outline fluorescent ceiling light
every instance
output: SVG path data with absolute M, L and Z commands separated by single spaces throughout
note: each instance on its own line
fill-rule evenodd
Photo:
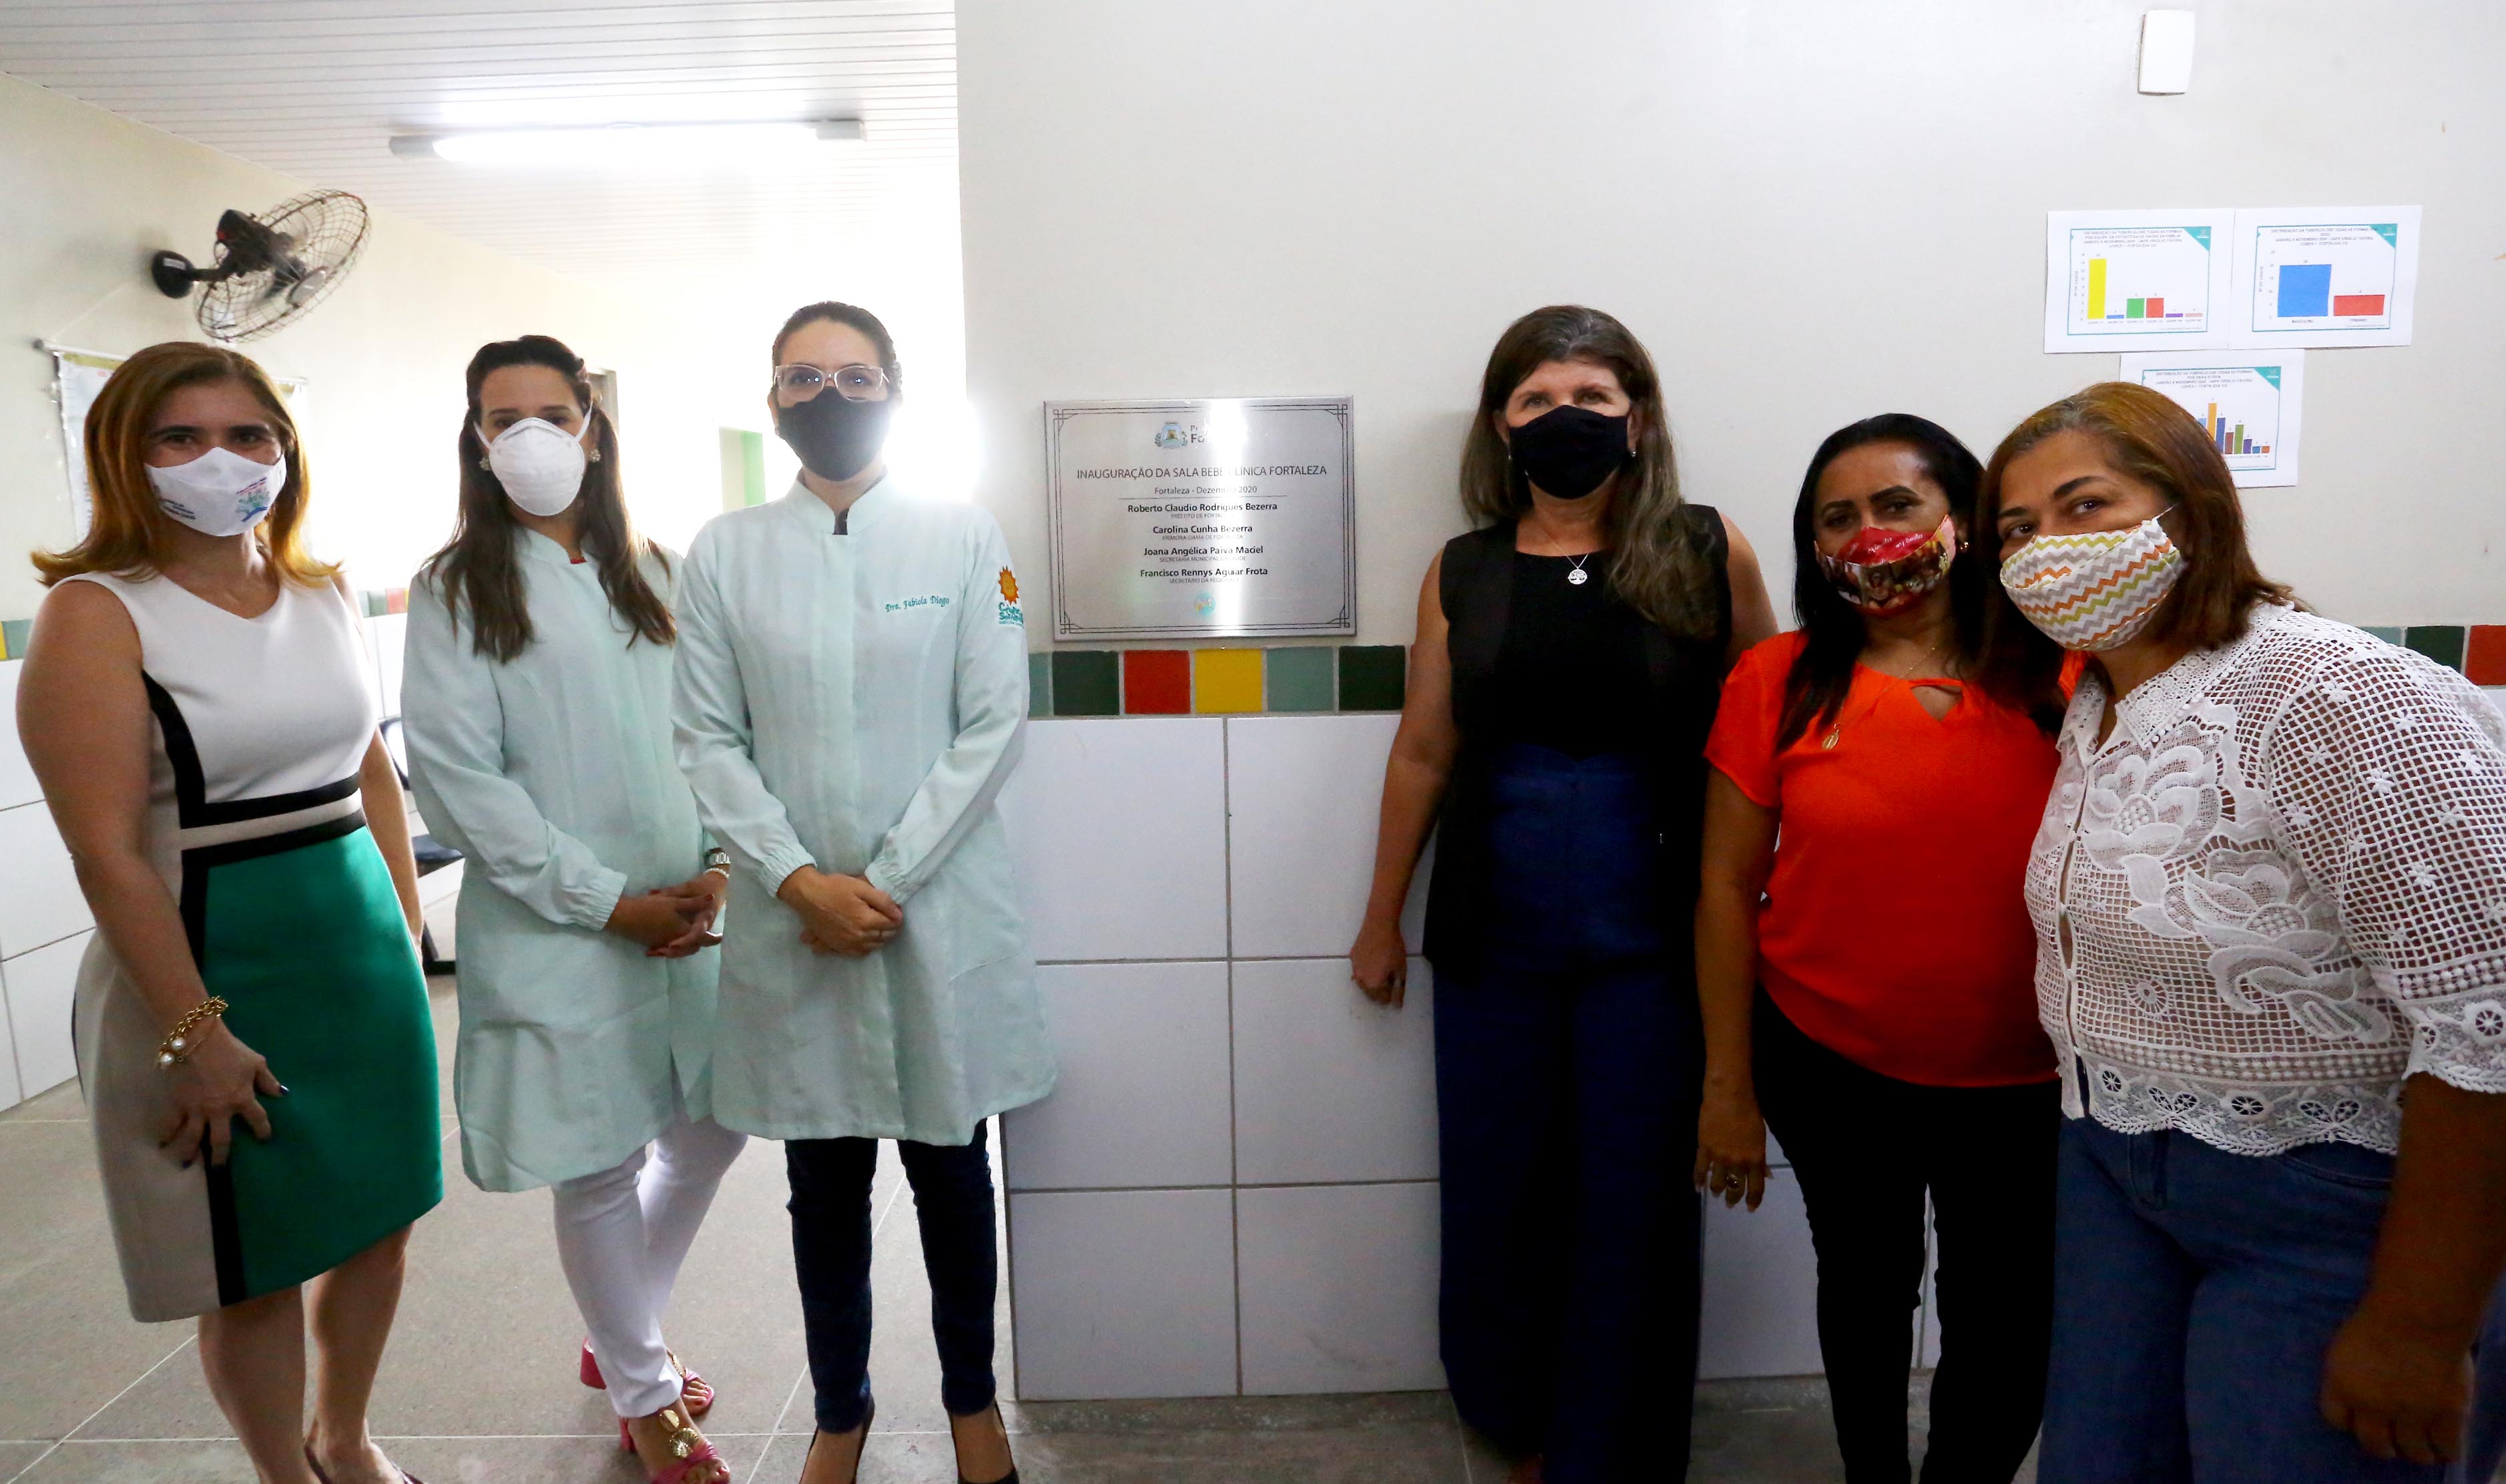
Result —
M 398 135 L 389 140 L 392 154 L 406 158 L 438 158 L 461 163 L 560 169 L 584 164 L 655 166 L 787 162 L 830 143 L 858 142 L 865 136 L 861 121 L 852 118 L 821 121 L 692 124 L 617 124 L 588 127 L 464 130 Z

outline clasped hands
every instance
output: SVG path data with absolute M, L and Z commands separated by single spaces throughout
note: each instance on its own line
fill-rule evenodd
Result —
M 890 896 L 862 877 L 828 873 L 805 865 L 788 875 L 775 894 L 800 917 L 803 925 L 802 942 L 814 952 L 862 959 L 887 944 L 903 926 L 903 910 Z
M 681 959 L 721 942 L 712 927 L 721 908 L 727 879 L 719 872 L 709 870 L 679 884 L 621 897 L 605 927 L 645 947 L 647 958 Z

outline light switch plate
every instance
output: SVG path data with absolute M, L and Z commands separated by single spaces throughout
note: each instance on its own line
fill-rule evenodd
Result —
M 2188 10 L 2157 10 L 2143 14 L 2138 65 L 2138 91 L 2144 94 L 2179 94 L 2188 91 L 2195 48 L 2195 12 Z

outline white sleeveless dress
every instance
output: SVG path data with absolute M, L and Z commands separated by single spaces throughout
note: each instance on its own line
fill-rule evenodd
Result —
M 268 1061 L 289 1095 L 264 1099 L 274 1135 L 262 1143 L 237 1120 L 232 1159 L 223 1169 L 157 1147 L 175 1115 L 156 1054 L 163 1032 L 101 932 L 91 941 L 80 970 L 74 1021 L 79 1063 L 131 1312 L 143 1321 L 184 1318 L 302 1284 L 411 1222 L 442 1199 L 441 1134 L 434 1043 L 423 980 L 391 878 L 362 815 L 358 772 L 377 724 L 352 611 L 338 589 L 284 583 L 270 610 L 245 620 L 166 580 L 81 574 L 121 599 L 138 632 L 153 726 L 146 849 L 176 904 L 208 992 L 228 1000 L 227 1027 Z

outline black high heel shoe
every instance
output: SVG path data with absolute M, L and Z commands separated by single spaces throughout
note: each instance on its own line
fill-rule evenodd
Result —
M 876 1418 L 877 1405 L 875 1395 L 870 1402 L 863 1421 L 858 1428 L 861 1438 L 861 1447 L 857 1450 L 853 1473 L 853 1484 L 858 1484 L 862 1460 L 867 1448 L 867 1440 Z M 805 1454 L 804 1468 L 806 1473 L 808 1457 L 813 1454 L 816 1442 L 823 1433 L 823 1430 L 816 1428 L 814 1424 L 809 1448 Z
M 987 1482 L 989 1484 L 1020 1484 L 1020 1475 L 1014 1462 L 1010 1471 L 997 1480 Z M 1000 1412 L 997 1400 L 989 1408 L 995 1418 L 1001 1422 L 1006 1450 L 1008 1444 L 1008 1436 L 1005 1420 Z M 973 1484 L 973 1481 L 967 1480 L 960 1469 L 958 1476 L 958 1484 Z

